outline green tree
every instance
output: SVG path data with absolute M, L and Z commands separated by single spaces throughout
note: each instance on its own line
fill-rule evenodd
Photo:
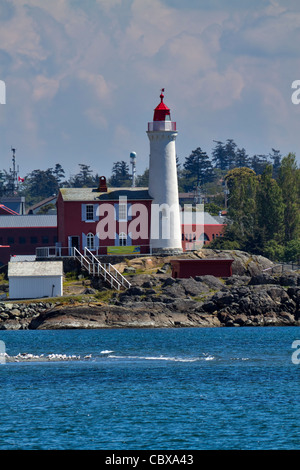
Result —
M 58 186 L 60 186 L 63 178 L 65 177 L 65 172 L 61 164 L 57 163 L 55 166 L 55 167 L 52 172 L 53 172 L 53 174 L 56 179 Z
M 214 141 L 216 144 L 212 151 L 212 162 L 214 163 L 215 167 L 220 169 L 224 171 L 227 170 L 227 161 L 226 150 L 223 142 L 219 141 Z
M 237 166 L 236 163 L 236 148 L 237 146 L 233 139 L 227 139 L 225 147 L 226 161 L 226 165 L 228 170 L 235 168 Z
M 236 162 L 235 160 L 236 167 L 240 168 L 243 167 L 248 167 L 250 164 L 249 160 L 249 156 L 246 153 L 246 151 L 243 147 L 242 149 L 238 148 L 236 151 Z
M 89 165 L 83 164 L 79 164 L 80 169 L 79 173 L 76 174 L 72 176 L 71 177 L 68 182 L 69 186 L 74 187 L 91 187 L 95 186 L 95 179 L 94 179 L 92 170 L 91 170 Z
M 265 243 L 273 240 L 280 244 L 284 242 L 284 204 L 281 190 L 275 179 L 272 178 L 273 170 L 272 165 L 268 165 L 262 174 L 259 178 L 259 183 L 256 196 L 257 218 L 257 229 L 260 233 L 260 237 L 263 250 Z
M 300 217 L 299 172 L 297 165 L 295 154 L 290 153 L 282 159 L 278 179 L 279 185 L 282 191 L 284 206 L 285 204 L 284 215 L 285 237 L 285 242 L 298 239 L 300 238 Z
M 142 175 L 138 175 L 136 179 L 136 186 L 139 187 L 148 187 L 149 181 L 149 170 L 147 167 Z
M 111 179 L 110 177 L 109 181 L 110 185 L 113 187 L 122 187 L 131 186 L 131 176 L 129 172 L 129 165 L 124 161 L 119 161 L 113 164 Z
M 278 177 L 279 171 L 281 164 L 281 160 L 282 156 L 281 155 L 280 150 L 275 150 L 277 149 L 272 148 L 272 153 L 269 154 L 269 157 L 272 162 L 273 168 L 273 177 L 276 178 Z
M 22 186 L 22 194 L 25 196 L 27 205 L 32 205 L 46 198 L 54 195 L 58 193 L 58 184 L 56 179 L 53 173 L 53 169 L 51 168 L 44 171 L 42 170 L 35 170 L 30 173 L 26 175 L 25 180 Z
M 254 155 L 250 161 L 250 167 L 253 169 L 256 174 L 262 174 L 262 173 L 268 164 L 270 164 L 266 155 Z
M 300 239 L 296 239 L 288 242 L 285 247 L 285 261 L 292 261 L 300 263 Z
M 225 239 L 226 239 L 238 242 L 241 246 L 249 239 L 253 239 L 255 235 L 256 219 L 257 219 L 256 208 L 256 204 L 257 178 L 254 171 L 246 167 L 241 168 L 236 168 L 229 171 L 225 178 L 229 192 L 228 205 L 229 203 L 228 216 L 229 220 L 231 221 L 226 230 L 225 235 Z
M 214 175 L 213 168 L 208 156 L 199 146 L 197 149 L 193 150 L 189 157 L 186 157 L 184 164 L 184 168 L 186 177 L 188 182 L 185 189 L 188 191 L 193 189 L 196 187 L 202 186 L 207 183 L 213 181 Z

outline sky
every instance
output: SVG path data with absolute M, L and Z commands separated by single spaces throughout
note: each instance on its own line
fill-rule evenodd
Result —
M 165 103 L 170 107 L 172 120 L 177 122 L 178 134 L 176 141 L 177 154 L 180 164 L 199 146 L 210 156 L 216 141 L 234 140 L 239 148 L 245 148 L 248 155 L 269 154 L 273 148 L 285 155 L 293 151 L 300 163 L 300 104 L 292 103 L 292 83 L 300 78 L 300 0 L 12 0 L 0 0 L 0 78 L 6 86 L 6 104 L 0 104 L 0 169 L 11 167 L 11 147 L 16 148 L 16 159 L 21 177 L 36 169 L 45 170 L 60 162 L 68 178 L 80 171 L 79 164 L 89 165 L 94 172 L 109 178 L 114 163 L 122 160 L 130 162 L 130 152 L 137 153 L 137 174 L 142 174 L 149 164 L 149 141 L 146 133 L 147 123 L 153 119 L 153 110 L 158 105 L 161 88 L 165 88 Z

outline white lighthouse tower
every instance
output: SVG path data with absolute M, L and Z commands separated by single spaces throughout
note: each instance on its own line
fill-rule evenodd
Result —
M 149 173 L 149 194 L 153 199 L 151 213 L 151 243 L 153 253 L 168 253 L 172 254 L 182 252 L 180 209 L 179 203 L 175 143 L 177 134 L 176 127 L 176 122 L 171 122 L 170 110 L 163 101 L 164 97 L 162 88 L 160 97 L 161 101 L 154 111 L 153 122 L 149 122 L 147 134 L 150 142 Z

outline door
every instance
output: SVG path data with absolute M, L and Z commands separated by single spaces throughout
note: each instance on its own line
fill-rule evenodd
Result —
M 79 236 L 69 236 L 68 238 L 69 252 L 69 256 L 72 256 L 73 254 L 73 249 L 71 248 L 76 247 L 79 251 L 80 247 L 80 241 Z

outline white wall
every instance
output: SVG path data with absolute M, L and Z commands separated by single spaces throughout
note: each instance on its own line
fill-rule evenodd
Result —
M 178 133 L 175 132 L 160 131 L 162 132 L 147 132 L 150 143 L 149 174 L 149 194 L 153 199 L 151 213 L 151 243 L 153 252 L 158 251 L 182 251 L 182 243 L 179 201 L 176 160 L 176 151 L 175 140 Z M 171 211 L 171 215 L 164 216 L 162 211 L 160 216 L 157 215 L 158 206 L 166 205 Z
M 61 296 L 63 293 L 63 283 L 62 276 L 44 276 L 38 277 L 32 276 L 28 277 L 24 276 L 18 277 L 9 277 L 9 298 L 14 299 L 22 299 L 35 298 L 52 297 Z M 54 285 L 54 288 L 51 287 Z

